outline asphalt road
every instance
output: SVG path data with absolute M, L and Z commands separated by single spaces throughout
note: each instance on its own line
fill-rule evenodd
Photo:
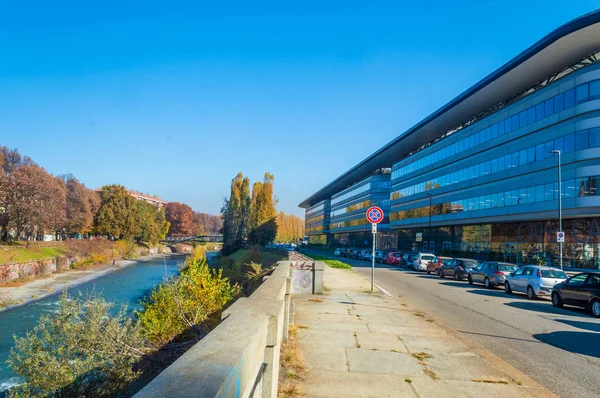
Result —
M 529 376 L 561 397 L 600 397 L 600 321 L 582 310 L 574 308 L 556 309 L 547 299 L 529 300 L 524 294 L 508 295 L 500 288 L 489 290 L 481 286 L 441 278 L 385 265 L 376 264 L 375 282 L 392 295 L 404 297 L 422 311 L 443 322 Z M 351 264 L 356 271 L 370 280 L 371 264 L 364 261 L 341 259 Z

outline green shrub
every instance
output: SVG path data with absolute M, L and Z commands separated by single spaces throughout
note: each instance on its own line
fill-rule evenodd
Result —
M 211 318 L 236 298 L 240 291 L 237 285 L 231 286 L 227 278 L 223 277 L 221 271 L 210 270 L 205 258 L 195 258 L 187 263 L 187 267 L 182 270 L 179 276 L 170 279 L 162 283 L 153 290 L 148 300 L 143 302 L 143 310 L 138 313 L 140 324 L 144 335 L 153 343 L 163 345 L 176 338 L 192 338 L 200 336 L 203 329 L 209 326 Z
M 124 258 L 134 258 L 138 256 L 136 251 L 137 247 L 133 241 L 127 240 L 120 240 L 115 243 L 115 249 L 117 252 L 119 257 Z
M 104 301 L 101 297 L 75 298 L 69 297 L 65 291 L 61 297 L 58 313 L 41 316 L 36 327 L 24 337 L 15 337 L 15 346 L 11 351 L 7 362 L 11 369 L 24 380 L 23 384 L 9 390 L 9 397 L 106 397 L 113 396 L 137 376 L 132 367 L 146 351 L 143 339 L 135 322 L 128 316 L 124 307 L 115 314 L 111 311 L 113 304 Z

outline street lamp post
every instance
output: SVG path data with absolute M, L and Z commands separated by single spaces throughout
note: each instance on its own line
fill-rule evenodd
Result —
M 428 192 L 426 192 L 429 198 L 429 221 L 427 238 L 430 239 L 429 243 L 428 244 L 428 249 L 432 252 L 430 248 L 431 239 L 431 227 L 432 207 L 432 194 Z
M 562 186 L 561 179 L 561 150 L 552 150 L 551 153 L 558 155 L 558 208 L 559 228 L 559 232 L 562 232 L 562 193 L 561 184 Z M 559 246 L 559 262 L 561 270 L 563 269 L 563 241 L 558 242 Z

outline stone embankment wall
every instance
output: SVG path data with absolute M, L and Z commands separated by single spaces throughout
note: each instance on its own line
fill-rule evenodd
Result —
M 17 280 L 49 275 L 55 272 L 68 270 L 70 267 L 70 260 L 66 257 L 57 257 L 57 258 L 42 260 L 34 260 L 23 263 L 0 265 L 0 284 L 7 283 Z
M 22 263 L 8 264 L 4 264 L 0 265 L 0 285 L 20 280 L 50 275 L 55 272 L 66 271 L 70 269 L 71 262 L 78 259 L 64 256 L 42 260 L 34 260 Z M 160 247 L 162 248 L 139 249 L 136 251 L 138 256 L 146 255 L 171 254 L 172 250 L 168 247 Z

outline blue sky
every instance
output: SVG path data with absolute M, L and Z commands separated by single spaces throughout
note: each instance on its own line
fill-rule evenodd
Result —
M 544 1 L 509 0 L 444 2 L 310 1 L 295 2 L 194 2 L 40 1 L 0 3 L 0 144 L 19 149 L 54 174 L 72 173 L 91 188 L 113 183 L 189 204 L 197 211 L 218 213 L 232 178 L 240 171 L 254 180 L 260 180 L 265 171 L 273 172 L 280 210 L 303 215 L 297 204 L 561 24 L 600 7 L 600 0 Z

